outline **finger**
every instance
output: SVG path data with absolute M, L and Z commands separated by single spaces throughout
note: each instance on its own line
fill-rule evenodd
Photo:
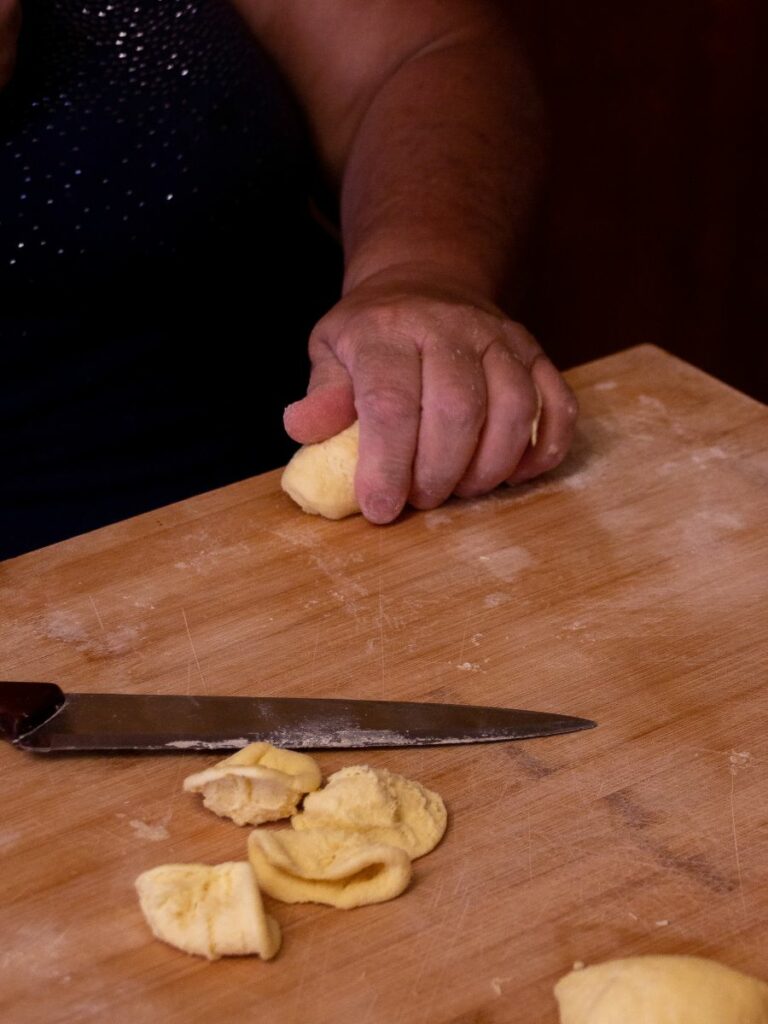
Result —
M 303 444 L 315 443 L 326 439 L 338 433 L 350 425 L 356 417 L 351 379 L 347 371 L 326 342 L 311 342 L 312 367 L 306 397 L 287 406 L 284 412 L 284 425 L 287 432 L 293 439 Z
M 481 363 L 476 353 L 444 342 L 425 346 L 422 359 L 422 408 L 410 501 L 418 509 L 436 508 L 451 495 L 472 459 L 483 425 L 486 406 L 486 383 Z
M 535 361 L 543 354 L 543 350 L 531 333 L 519 323 L 510 321 L 503 325 L 505 345 L 509 350 L 523 365 L 529 371 Z
M 486 351 L 483 360 L 488 398 L 488 406 L 484 428 L 472 460 L 455 490 L 460 497 L 471 497 L 486 493 L 500 484 L 514 473 L 529 444 L 539 408 L 539 397 L 529 372 L 503 343 L 495 343 Z
M 421 360 L 417 349 L 409 343 L 399 344 L 369 337 L 354 348 L 350 361 L 350 369 L 354 385 L 355 401 L 360 427 L 359 457 L 356 475 L 356 492 L 363 514 L 372 522 L 380 524 L 391 522 L 400 513 L 410 491 L 413 461 L 418 437 L 421 390 Z
M 514 484 L 528 480 L 559 465 L 569 450 L 573 438 L 578 412 L 578 403 L 575 396 L 555 367 L 544 355 L 536 359 L 531 369 L 532 379 L 541 396 L 542 407 L 536 443 L 529 446 L 508 482 Z

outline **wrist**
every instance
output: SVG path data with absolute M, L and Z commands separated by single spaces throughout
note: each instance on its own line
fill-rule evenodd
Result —
M 359 295 L 406 294 L 418 293 L 439 300 L 462 303 L 479 307 L 489 312 L 498 312 L 493 288 L 483 276 L 471 268 L 466 268 L 451 261 L 421 258 L 407 260 L 401 259 L 380 265 L 367 265 L 362 261 L 348 266 L 344 278 L 343 293 L 346 297 L 352 291 Z

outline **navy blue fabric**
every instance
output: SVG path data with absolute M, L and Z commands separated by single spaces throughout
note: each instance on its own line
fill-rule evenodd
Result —
M 333 302 L 339 288 L 340 252 L 310 217 L 308 199 L 316 174 L 301 118 L 286 87 L 261 49 L 224 0 L 110 0 L 26 0 L 17 73 L 0 99 L 0 479 L 0 558 L 280 465 L 294 448 L 282 432 L 281 409 L 302 394 L 307 378 L 306 337 L 314 321 Z

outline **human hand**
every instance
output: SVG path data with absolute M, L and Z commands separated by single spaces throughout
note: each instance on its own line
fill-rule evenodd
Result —
M 360 446 L 355 488 L 362 512 L 371 522 L 383 524 L 395 519 L 407 501 L 418 509 L 434 509 L 450 496 L 473 497 L 487 493 L 505 481 L 517 484 L 555 467 L 564 458 L 571 441 L 577 413 L 576 398 L 532 336 L 485 299 L 469 293 L 460 286 L 403 268 L 379 273 L 348 292 L 316 325 L 309 342 L 312 369 L 307 396 L 285 409 L 285 427 L 293 439 L 304 444 L 324 440 L 360 419 Z
M 21 10 L 19 0 L 0 0 L 0 89 L 4 87 L 10 79 L 15 61 L 17 42 L 21 19 Z

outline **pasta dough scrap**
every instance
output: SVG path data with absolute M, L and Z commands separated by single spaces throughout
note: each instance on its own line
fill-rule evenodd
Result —
M 361 512 L 355 493 L 354 480 L 358 456 L 359 429 L 357 420 L 350 427 L 326 441 L 301 447 L 294 455 L 284 470 L 281 480 L 281 487 L 306 513 L 319 515 L 332 519 L 339 519 Z
M 370 842 L 365 836 L 340 830 L 321 829 L 299 832 L 287 828 L 278 830 L 256 830 L 249 836 L 249 857 L 259 884 L 268 895 L 287 903 L 317 902 L 344 909 L 385 901 L 394 898 L 404 891 L 411 878 L 411 861 L 406 852 L 392 845 Z
M 291 819 L 293 828 L 299 831 L 328 828 L 363 833 L 370 842 L 391 844 L 404 850 L 413 859 L 423 856 L 435 847 L 444 834 L 447 824 L 447 812 L 442 798 L 418 783 L 386 770 L 361 765 L 347 767 L 331 775 L 325 787 L 306 797 L 302 811 Z
M 256 954 L 267 960 L 275 956 L 281 945 L 281 933 L 278 923 L 264 911 L 260 893 L 250 864 L 246 862 L 227 862 L 213 866 L 202 864 L 165 864 L 147 871 L 137 878 L 135 883 L 142 911 L 154 935 L 159 939 L 185 952 L 214 960 L 224 956 Z
M 319 766 L 309 755 L 274 747 L 268 743 L 261 742 L 251 744 L 207 770 L 188 776 L 182 785 L 186 792 L 202 793 L 204 806 L 220 816 L 231 818 L 237 825 L 256 824 L 291 816 L 303 795 L 319 788 L 322 779 Z
M 561 1024 L 768 1024 L 768 985 L 714 961 L 691 956 L 673 955 L 649 955 L 615 960 L 573 971 L 561 979 L 554 988 L 559 1005 Z

